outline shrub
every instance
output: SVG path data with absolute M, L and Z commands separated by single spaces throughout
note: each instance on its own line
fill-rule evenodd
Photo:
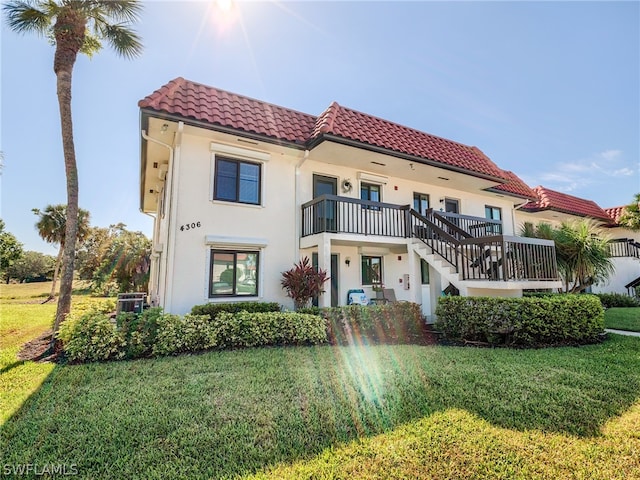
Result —
M 242 311 L 253 313 L 264 312 L 278 312 L 282 309 L 279 304 L 275 302 L 237 302 L 233 303 L 209 303 L 201 305 L 197 305 L 193 307 L 191 313 L 195 315 L 208 315 L 213 322 L 220 313 L 236 313 Z
M 216 334 L 209 316 L 189 314 L 182 316 L 170 314 L 161 315 L 157 320 L 157 331 L 155 344 L 153 345 L 152 352 L 156 355 L 169 355 L 187 352 L 192 352 L 202 350 L 213 347 L 217 345 Z
M 219 347 L 225 348 L 236 347 L 251 347 L 265 345 L 292 345 L 325 343 L 327 339 L 325 323 L 322 318 L 314 315 L 289 312 L 271 312 L 259 313 L 242 311 L 237 313 L 221 313 L 212 322 Z
M 321 313 L 327 321 L 328 336 L 331 344 L 348 344 L 358 341 L 393 343 L 411 343 L 417 338 L 422 338 L 425 324 L 419 305 L 411 302 L 395 302 L 390 304 L 369 306 L 354 305 L 322 309 Z
M 640 301 L 633 297 L 627 295 L 615 293 L 601 293 L 596 295 L 600 300 L 604 308 L 625 307 L 640 307 Z
M 494 345 L 502 344 L 533 347 L 542 346 L 592 343 L 598 339 L 604 328 L 604 314 L 602 306 L 594 295 L 557 295 L 547 297 L 515 298 L 461 297 L 441 297 L 436 310 L 437 317 L 436 328 L 442 331 L 447 338 L 459 341 L 485 342 Z
M 310 303 L 311 299 L 318 296 L 324 292 L 324 284 L 329 278 L 326 271 L 318 268 L 313 267 L 308 257 L 304 257 L 301 261 L 288 271 L 282 273 L 281 287 L 286 290 L 288 296 L 294 300 L 294 308 L 298 310 L 305 307 Z
M 64 349 L 69 360 L 73 362 L 102 361 L 116 358 L 120 358 L 124 355 L 123 350 L 126 342 L 114 323 L 110 319 L 108 315 L 94 311 L 86 312 L 71 321 L 65 321 L 61 325 L 58 337 L 63 341 Z
M 155 307 L 143 310 L 140 314 L 132 312 L 122 312 L 116 318 L 117 327 L 123 336 L 126 345 L 124 354 L 125 358 L 137 358 L 150 355 L 157 338 L 158 322 L 163 313 L 161 307 Z

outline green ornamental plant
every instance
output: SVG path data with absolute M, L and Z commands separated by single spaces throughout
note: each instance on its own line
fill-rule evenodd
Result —
M 324 293 L 324 284 L 329 278 L 326 271 L 321 269 L 317 269 L 312 266 L 308 257 L 305 257 L 291 269 L 282 273 L 282 279 L 281 284 L 283 289 L 287 290 L 287 295 L 293 299 L 294 303 L 294 308 L 297 310 L 308 306 L 312 298 Z

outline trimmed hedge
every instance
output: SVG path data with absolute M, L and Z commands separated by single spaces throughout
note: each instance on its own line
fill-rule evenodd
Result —
M 216 335 L 218 346 L 222 348 L 263 346 L 268 345 L 293 345 L 326 343 L 327 339 L 327 334 L 324 320 L 319 316 L 308 314 L 289 312 L 260 312 L 254 313 L 244 311 L 237 313 L 220 313 L 211 323 Z
M 59 337 L 62 341 L 68 359 L 72 362 L 85 362 L 177 354 L 217 348 L 250 347 L 268 345 L 293 345 L 325 343 L 327 339 L 325 319 L 314 315 L 286 312 L 259 312 L 255 313 L 243 311 L 236 313 L 218 312 L 213 320 L 206 314 L 181 316 L 162 313 L 161 308 L 151 308 L 140 314 L 122 313 L 114 320 L 106 314 L 96 310 L 89 310 L 62 325 Z
M 222 313 L 237 313 L 243 311 L 251 313 L 266 312 L 280 312 L 281 308 L 280 304 L 273 302 L 236 302 L 232 303 L 209 303 L 201 305 L 197 305 L 192 308 L 191 314 L 198 315 L 209 315 L 211 320 L 215 320 L 218 315 Z
M 168 314 L 164 314 L 158 320 L 158 326 L 157 337 L 152 349 L 153 355 L 171 355 L 189 352 L 195 352 L 207 349 L 212 348 L 218 345 L 216 328 L 215 330 L 210 319 L 207 315 L 199 315 L 187 314 L 183 316 Z
M 356 305 L 318 309 L 320 315 L 324 317 L 327 323 L 327 331 L 329 343 L 336 345 L 345 345 L 364 341 L 370 343 L 411 343 L 420 342 L 424 337 L 425 322 L 419 304 L 408 302 L 395 302 L 390 304 L 365 306 Z M 313 309 L 307 309 L 312 312 L 317 310 Z
M 625 308 L 640 307 L 640 301 L 633 297 L 627 295 L 615 293 L 598 293 L 597 296 L 600 300 L 604 308 L 609 308 L 620 307 Z
M 586 344 L 596 342 L 604 329 L 604 311 L 600 302 L 596 295 L 560 295 L 545 297 L 516 298 L 462 297 L 440 297 L 436 311 L 437 317 L 436 328 L 444 333 L 446 338 L 456 341 L 481 342 L 493 345 L 501 345 L 534 347 L 573 344 Z

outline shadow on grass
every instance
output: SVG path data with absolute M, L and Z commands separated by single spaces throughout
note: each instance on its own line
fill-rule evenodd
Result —
M 0 430 L 0 447 L 6 464 L 31 463 L 76 463 L 80 475 L 115 478 L 222 478 L 251 473 L 274 464 L 309 459 L 329 447 L 384 432 L 433 413 L 455 408 L 471 412 L 497 426 L 522 431 L 532 429 L 586 437 L 598 435 L 603 423 L 627 410 L 640 396 L 639 339 L 615 337 L 602 344 L 578 348 L 521 350 L 402 346 L 266 348 L 137 361 L 56 367 L 42 386 Z

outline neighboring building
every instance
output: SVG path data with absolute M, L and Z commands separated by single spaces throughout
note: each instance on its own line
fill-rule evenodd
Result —
M 540 195 L 511 172 L 502 170 L 478 149 L 422 132 L 331 103 L 318 117 L 177 78 L 140 101 L 142 131 L 140 201 L 141 210 L 154 217 L 153 250 L 149 290 L 152 302 L 173 313 L 185 313 L 198 303 L 244 300 L 278 301 L 291 309 L 293 304 L 281 288 L 281 274 L 306 255 L 332 276 L 326 293 L 317 300 L 321 306 L 345 304 L 350 289 L 362 289 L 373 299 L 379 287 L 393 288 L 397 299 L 421 303 L 425 314 L 432 315 L 442 291 L 457 291 L 463 295 L 520 296 L 524 289 L 559 288 L 553 242 L 517 237 L 521 218 L 542 219 L 555 211 L 544 206 Z M 538 207 L 523 212 L 522 207 L 539 203 Z
M 595 202 L 552 190 L 542 186 L 533 188 L 539 198 L 535 201 L 525 204 L 517 211 L 516 220 L 521 227 L 526 221 L 535 224 L 546 222 L 556 226 L 563 222 L 579 220 L 586 218 L 592 219 L 600 225 L 602 234 L 611 240 L 612 259 L 616 273 L 606 281 L 592 286 L 591 291 L 595 293 L 633 293 L 631 289 L 636 286 L 634 282 L 640 285 L 640 232 L 634 232 L 621 227 L 618 222 L 625 207 L 618 207 L 602 209 Z

